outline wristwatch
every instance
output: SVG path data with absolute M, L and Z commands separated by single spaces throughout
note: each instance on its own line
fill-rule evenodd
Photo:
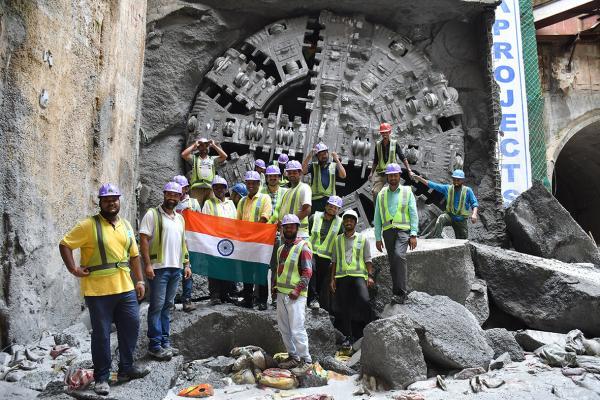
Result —
M 139 281 L 138 282 L 137 280 L 136 285 L 141 283 L 141 284 L 145 286 L 145 281 L 141 280 Z

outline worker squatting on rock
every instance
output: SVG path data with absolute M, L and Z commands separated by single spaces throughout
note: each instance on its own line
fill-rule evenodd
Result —
M 379 192 L 376 199 L 374 220 L 376 245 L 378 251 L 382 251 L 385 243 L 390 269 L 390 274 L 392 278 L 392 288 L 393 294 L 392 303 L 403 304 L 407 296 L 407 267 L 406 252 L 408 246 L 412 250 L 417 247 L 418 215 L 415 197 L 410 186 L 400 186 L 400 179 L 401 167 L 395 163 L 390 163 L 385 169 L 388 185 Z
M 100 209 L 99 213 L 80 222 L 64 236 L 59 245 L 60 254 L 69 272 L 80 279 L 81 290 L 88 309 L 92 326 L 91 343 L 91 350 L 94 369 L 95 390 L 97 394 L 108 395 L 110 389 L 108 383 L 111 366 L 111 356 L 110 335 L 112 322 L 116 324 L 119 350 L 119 358 L 117 379 L 122 382 L 144 377 L 150 371 L 134 365 L 133 358 L 139 331 L 139 301 L 146 295 L 138 248 L 133 230 L 129 222 L 119 216 L 121 193 L 117 186 L 109 183 L 101 186 L 98 194 Z M 74 249 L 81 249 L 80 267 L 76 264 L 73 255 Z M 136 281 L 134 286 L 130 273 L 130 266 Z
M 342 179 L 346 178 L 346 172 L 336 152 L 332 152 L 333 164 L 329 159 L 329 154 L 328 147 L 323 143 L 319 143 L 309 153 L 302 163 L 302 173 L 305 175 L 310 172 L 311 176 L 312 204 L 312 213 L 319 211 L 320 212 L 324 211 L 327 198 L 336 194 L 336 176 Z M 318 161 L 309 164 L 315 154 Z
M 184 279 L 189 279 L 192 273 L 190 268 L 188 252 L 185 237 L 185 221 L 182 215 L 174 211 L 182 195 L 181 186 L 175 182 L 168 182 L 163 189 L 163 203 L 157 207 L 149 209 L 143 217 L 140 227 L 140 247 L 145 266 L 145 272 L 150 284 L 150 302 L 147 319 L 148 323 L 147 335 L 149 339 L 148 354 L 153 358 L 160 360 L 167 360 L 179 354 L 179 350 L 171 346 L 169 335 L 170 314 L 177 288 L 182 277 L 182 268 L 184 272 Z
M 444 227 L 449 225 L 453 228 L 456 239 L 468 239 L 468 228 L 467 221 L 470 215 L 471 222 L 476 223 L 478 219 L 478 202 L 471 188 L 464 185 L 465 176 L 464 171 L 458 169 L 452 172 L 452 185 L 440 184 L 415 175 L 414 179 L 424 184 L 428 187 L 438 192 L 443 194 L 446 200 L 446 210 L 437 218 L 434 230 L 430 237 L 437 238 L 441 238 Z

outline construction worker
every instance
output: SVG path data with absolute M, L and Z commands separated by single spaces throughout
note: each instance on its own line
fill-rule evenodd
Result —
M 467 221 L 470 217 L 472 223 L 476 223 L 478 219 L 478 202 L 472 189 L 464 185 L 465 175 L 463 170 L 458 169 L 452 172 L 452 185 L 440 184 L 415 175 L 415 179 L 419 181 L 428 187 L 444 195 L 446 199 L 446 210 L 437 218 L 434 230 L 430 237 L 437 238 L 441 238 L 444 227 L 449 225 L 453 228 L 456 239 L 468 239 L 468 228 Z
M 273 164 L 279 167 L 281 177 L 280 182 L 280 186 L 285 187 L 289 187 L 289 182 L 287 179 L 285 172 L 285 167 L 289 159 L 288 155 L 284 153 L 283 153 L 278 156 L 278 157 L 277 161 L 274 161 Z
M 238 206 L 240 200 L 248 194 L 248 191 L 245 184 L 243 183 L 236 183 L 231 189 L 230 198 L 233 202 L 236 207 Z
M 236 219 L 237 215 L 236 207 L 232 200 L 228 199 L 225 195 L 228 189 L 227 181 L 218 175 L 213 179 L 212 186 L 214 197 L 206 201 L 202 210 L 202 213 L 209 215 L 227 218 Z M 231 282 L 213 278 L 208 278 L 209 292 L 211 301 L 211 305 L 217 305 L 223 303 L 230 302 L 229 293 L 231 290 Z
M 145 266 L 145 273 L 150 282 L 150 303 L 148 311 L 148 330 L 147 335 L 149 339 L 148 352 L 149 356 L 158 360 L 168 360 L 179 354 L 178 349 L 172 347 L 169 338 L 169 328 L 170 312 L 181 277 L 181 269 L 184 268 L 184 278 L 188 279 L 192 274 L 189 263 L 189 256 L 185 239 L 185 221 L 182 215 L 174 211 L 182 195 L 181 186 L 175 182 L 168 182 L 163 189 L 163 203 L 157 207 L 148 209 L 140 225 L 140 247 Z
M 400 186 L 401 167 L 394 162 L 386 166 L 386 174 L 388 185 L 378 193 L 375 206 L 374 229 L 377 251 L 383 251 L 384 243 L 387 253 L 392 281 L 392 304 L 403 304 L 407 296 L 407 269 L 406 252 L 408 247 L 412 250 L 417 247 L 418 215 L 415 197 L 410 186 Z
M 369 300 L 368 288 L 375 286 L 369 240 L 362 233 L 355 232 L 358 216 L 354 210 L 346 210 L 342 216 L 344 229 L 344 233 L 337 236 L 331 260 L 331 274 L 330 289 L 335 295 L 334 300 L 335 306 L 336 324 L 345 337 L 342 347 L 349 347 L 358 339 L 363 336 L 363 329 L 372 319 L 372 310 Z
M 377 195 L 386 183 L 385 171 L 387 166 L 391 163 L 396 163 L 398 158 L 403 163 L 408 173 L 408 177 L 412 179 L 413 173 L 405 156 L 402 151 L 399 143 L 394 139 L 390 140 L 390 136 L 392 131 L 392 126 L 388 123 L 383 122 L 380 126 L 379 131 L 382 139 L 377 142 L 373 163 L 373 167 L 369 176 L 369 179 L 372 183 L 372 192 L 374 202 L 377 196 Z
M 268 222 L 272 214 L 271 199 L 269 195 L 263 193 L 259 193 L 260 185 L 260 176 L 258 172 L 254 171 L 247 171 L 245 175 L 245 181 L 248 191 L 248 195 L 241 199 L 237 207 L 237 219 L 247 221 L 264 223 Z M 258 285 L 258 308 L 261 312 L 267 309 L 268 291 L 268 281 Z M 253 308 L 253 299 L 254 285 L 251 283 L 244 283 L 242 307 Z
M 108 183 L 101 186 L 98 193 L 100 212 L 80 222 L 66 234 L 60 243 L 59 248 L 62 259 L 69 272 L 80 279 L 81 290 L 88 309 L 92 326 L 91 341 L 91 350 L 95 384 L 94 391 L 100 395 L 108 395 L 110 390 L 108 383 L 111 367 L 111 352 L 110 338 L 112 322 L 116 324 L 119 352 L 119 360 L 117 380 L 123 382 L 144 377 L 150 371 L 134 365 L 133 359 L 139 331 L 139 302 L 145 296 L 145 285 L 137 246 L 133 229 L 128 221 L 118 216 L 120 209 L 120 191 L 116 185 Z M 74 249 L 81 249 L 80 267 L 76 265 L 73 255 Z M 130 273 L 130 266 L 136 282 L 134 287 Z
M 286 165 L 285 171 L 288 177 L 290 185 L 290 189 L 285 192 L 280 203 L 279 208 L 276 212 L 279 218 L 287 214 L 295 214 L 302 223 L 298 232 L 298 237 L 305 239 L 309 238 L 308 229 L 308 217 L 311 213 L 312 197 L 311 187 L 301 181 L 302 175 L 302 165 L 297 160 L 291 160 Z
M 309 352 L 308 338 L 304 323 L 308 284 L 312 274 L 312 252 L 307 241 L 297 236 L 300 225 L 300 219 L 294 214 L 288 214 L 283 217 L 281 224 L 284 243 L 279 247 L 277 261 L 278 266 L 276 275 L 272 278 L 273 286 L 273 295 L 277 297 L 277 323 L 289 358 L 278 364 L 280 368 L 301 372 L 305 371 L 312 362 Z
M 343 204 L 343 200 L 337 196 L 329 196 L 324 212 L 318 211 L 309 217 L 310 241 L 313 252 L 313 273 L 309 284 L 308 295 L 308 304 L 310 308 L 315 309 L 321 307 L 329 311 L 331 311 L 329 291 L 329 286 L 331 274 L 330 267 L 334 244 L 335 239 L 337 235 L 343 232 L 342 223 L 342 218 L 337 215 Z
M 216 174 L 216 169 L 215 164 L 224 162 L 227 158 L 227 154 L 214 141 L 202 137 L 195 142 L 181 153 L 182 158 L 192 165 L 191 184 L 191 196 L 198 200 L 200 207 L 203 207 L 205 200 L 212 196 L 211 184 Z M 215 149 L 217 156 L 209 156 L 209 148 Z M 193 154 L 196 150 L 198 154 Z
M 331 153 L 334 163 L 329 162 L 329 154 L 328 147 L 321 142 L 316 144 L 315 148 L 308 153 L 307 157 L 303 160 L 302 167 L 303 174 L 311 174 L 312 205 L 311 212 L 324 211 L 328 197 L 336 194 L 336 176 L 342 179 L 346 178 L 346 172 L 336 152 Z M 317 161 L 309 165 L 310 161 L 315 153 Z
M 182 197 L 175 209 L 175 211 L 181 213 L 184 209 L 189 209 L 193 211 L 200 212 L 201 210 L 198 200 L 195 199 L 189 196 L 189 183 L 186 177 L 182 175 L 178 175 L 173 178 L 173 181 L 179 184 L 182 188 Z M 196 306 L 192 303 L 193 281 L 193 274 L 190 274 L 187 280 L 184 275 L 186 270 L 182 268 L 182 290 L 181 299 L 183 306 L 183 312 L 190 312 L 196 309 Z

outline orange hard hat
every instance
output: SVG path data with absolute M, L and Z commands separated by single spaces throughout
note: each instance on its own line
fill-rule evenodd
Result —
M 379 130 L 380 134 L 382 132 L 390 132 L 392 131 L 392 127 L 391 124 L 385 122 L 380 124 Z

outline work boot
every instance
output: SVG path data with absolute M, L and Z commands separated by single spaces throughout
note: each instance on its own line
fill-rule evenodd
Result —
M 320 305 L 318 300 L 317 299 L 313 299 L 309 304 L 309 308 L 315 310 L 320 308 Z
M 404 304 L 406 300 L 407 296 L 405 295 L 393 295 L 391 300 L 391 304 L 393 305 L 398 304 Z
M 134 365 L 131 369 L 126 372 L 119 371 L 117 375 L 117 382 L 127 382 L 136 379 L 140 379 L 144 377 L 150 373 L 150 369 L 139 367 Z
M 166 345 L 162 347 L 164 348 L 162 349 L 169 351 L 173 357 L 176 356 L 178 356 L 180 353 L 179 349 L 175 348 L 170 345 Z
M 183 311 L 186 312 L 190 312 L 196 309 L 197 307 L 196 305 L 192 304 L 191 300 L 185 300 L 183 303 Z
M 274 299 L 271 303 L 272 308 L 275 309 L 277 308 L 277 301 L 275 300 Z
M 298 363 L 298 365 L 290 370 L 295 376 L 300 376 L 305 375 L 308 370 L 312 367 L 312 363 L 308 363 L 303 360 Z
M 166 361 L 171 360 L 172 356 L 171 352 L 167 351 L 161 347 L 160 348 L 148 351 L 149 356 L 160 361 Z
M 253 307 L 252 301 L 242 300 L 243 301 L 239 301 L 237 305 L 244 308 L 252 309 Z
M 106 396 L 110 393 L 110 387 L 107 381 L 99 381 L 101 382 L 96 382 L 94 388 L 94 392 L 99 395 Z
M 300 364 L 300 360 L 295 358 L 289 357 L 288 358 L 280 363 L 278 364 L 279 368 L 284 369 L 288 369 L 288 370 L 296 367 Z
M 264 311 L 268 308 L 266 303 L 260 303 L 258 306 L 258 310 L 260 311 Z
M 221 299 L 217 297 L 213 297 L 215 298 L 211 298 L 210 303 L 211 306 L 214 306 L 222 304 Z

